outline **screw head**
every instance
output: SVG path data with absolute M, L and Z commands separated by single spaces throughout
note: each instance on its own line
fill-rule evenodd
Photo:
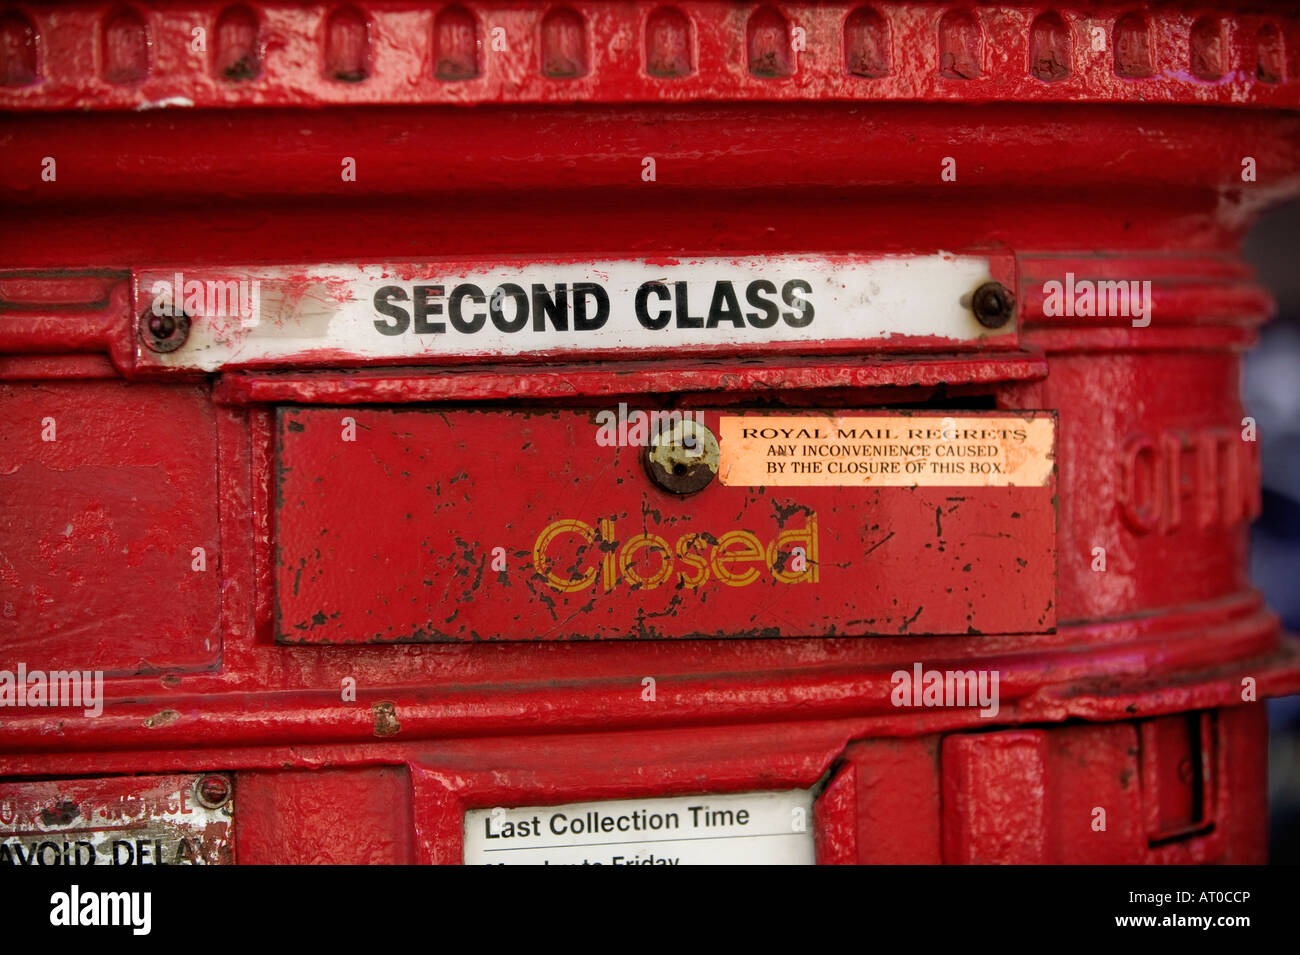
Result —
M 203 776 L 195 783 L 194 790 L 196 799 L 200 805 L 208 809 L 219 809 L 229 801 L 231 794 L 231 783 L 228 777 L 220 775 L 213 774 Z
M 998 282 L 986 282 L 977 288 L 972 297 L 972 310 L 979 323 L 988 328 L 999 328 L 1005 326 L 1015 314 L 1015 298 L 1007 288 Z
M 187 340 L 190 329 L 190 317 L 183 312 L 174 315 L 168 314 L 156 314 L 150 307 L 141 314 L 138 324 L 139 334 L 146 347 L 155 352 L 168 353 L 179 349 Z
M 649 477 L 656 485 L 669 492 L 685 496 L 702 490 L 715 478 L 719 467 L 720 453 L 717 439 L 707 427 L 691 419 L 674 424 L 667 432 L 657 434 L 644 453 L 643 463 Z

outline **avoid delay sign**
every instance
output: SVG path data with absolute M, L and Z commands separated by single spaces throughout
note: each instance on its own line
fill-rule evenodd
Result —
M 622 800 L 540 807 L 479 809 L 464 814 L 464 861 L 468 864 L 671 865 L 708 864 L 813 864 L 812 793 L 805 790 Z

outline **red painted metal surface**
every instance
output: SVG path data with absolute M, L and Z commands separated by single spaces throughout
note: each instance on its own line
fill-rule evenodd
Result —
M 215 412 L 204 388 L 175 389 L 110 381 L 71 384 L 53 381 L 0 384 L 0 400 L 9 413 L 0 429 L 5 464 L 0 475 L 0 537 L 4 542 L 4 612 L 0 616 L 0 638 L 11 657 L 33 669 L 97 669 L 115 675 L 209 667 L 220 659 L 221 635 L 216 618 L 220 604 L 217 484 L 211 465 L 216 453 Z M 203 555 L 204 571 L 192 572 L 197 547 Z M 165 404 L 162 417 L 151 405 Z
M 650 100 L 827 100 L 1168 102 L 1235 105 L 1247 99 L 1269 106 L 1296 106 L 1295 12 L 1281 3 L 1228 12 L 1207 3 L 1174 9 L 1110 3 L 1071 9 L 1024 3 L 981 6 L 919 3 L 735 4 L 705 0 L 676 4 L 590 0 L 556 7 L 531 3 L 445 5 L 361 4 L 356 7 L 262 2 L 248 6 L 182 2 L 157 10 L 122 13 L 107 5 L 21 6 L 7 15 L 4 108 L 53 110 L 75 108 L 91 99 L 101 109 L 416 104 L 635 102 Z
M 1255 213 L 1300 188 L 1300 25 L 1286 3 L 1249 8 L 918 4 L 587 4 L 357 5 L 355 11 L 263 3 L 131 9 L 105 4 L 15 4 L 0 10 L 0 448 L 1 668 L 70 666 L 106 669 L 104 713 L 28 708 L 0 712 L 0 771 L 8 780 L 222 771 L 235 777 L 238 861 L 460 861 L 465 809 L 657 795 L 819 787 L 813 832 L 821 862 L 1260 862 L 1265 854 L 1264 697 L 1300 690 L 1300 663 L 1246 579 L 1246 526 L 1258 509 L 1256 445 L 1241 440 L 1240 356 L 1271 307 L 1235 254 Z M 277 644 L 274 618 L 276 407 L 478 403 L 501 414 L 526 402 L 589 413 L 625 402 L 655 405 L 668 393 L 677 407 L 1055 410 L 1058 422 L 1057 627 L 1052 633 L 311 647 Z M 923 253 L 976 247 L 1014 257 L 1019 350 L 972 355 L 680 357 L 476 367 L 284 367 L 165 378 L 137 361 L 135 281 L 149 271 L 470 257 L 485 261 L 622 256 Z M 891 675 L 914 665 L 999 672 L 1001 707 L 992 722 L 968 708 L 894 706 Z M 1042 286 L 1067 274 L 1152 282 L 1152 323 L 1048 315 Z M 58 442 L 41 442 L 41 418 L 58 420 Z

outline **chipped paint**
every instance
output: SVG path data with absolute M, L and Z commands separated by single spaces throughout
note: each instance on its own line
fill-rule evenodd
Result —
M 0 865 L 133 865 L 228 864 L 234 861 L 234 800 L 226 796 L 218 806 L 206 806 L 195 787 L 210 776 L 166 775 L 99 779 L 46 780 L 33 782 L 0 782 Z
M 1045 472 L 1026 486 L 972 488 L 958 507 L 948 487 L 810 486 L 769 489 L 707 482 L 689 495 L 663 489 L 643 467 L 642 448 L 600 445 L 588 410 L 423 412 L 411 409 L 348 408 L 364 439 L 341 441 L 338 408 L 284 408 L 279 420 L 276 602 L 280 643 L 360 643 L 757 638 L 907 633 L 1050 632 L 1055 624 L 1055 470 L 1048 446 Z M 986 415 L 956 420 L 1019 427 L 1053 419 Z M 704 410 L 693 423 L 707 434 L 716 427 L 719 412 Z M 1016 535 L 1002 533 L 1012 512 L 1020 514 Z M 946 506 L 941 535 L 935 517 Z M 365 500 L 364 520 L 353 508 Z
M 249 281 L 260 290 L 253 314 L 204 313 L 199 302 L 185 307 L 192 321 L 188 341 L 171 352 L 140 351 L 140 361 L 170 368 L 210 371 L 239 366 L 307 363 L 349 356 L 354 360 L 395 362 L 559 355 L 690 353 L 738 354 L 780 346 L 845 347 L 849 345 L 943 341 L 950 350 L 1015 341 L 1014 326 L 990 332 L 970 312 L 971 292 L 989 279 L 995 266 L 988 257 L 942 253 L 916 256 L 860 256 L 782 255 L 683 259 L 668 268 L 649 260 L 444 262 L 188 270 L 183 281 L 211 287 Z M 137 305 L 142 312 L 150 307 L 154 284 L 174 282 L 171 273 L 144 271 L 136 279 Z

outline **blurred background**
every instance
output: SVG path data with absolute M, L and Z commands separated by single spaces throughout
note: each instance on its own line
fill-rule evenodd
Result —
M 1257 270 L 1261 281 L 1278 299 L 1277 317 L 1262 330 L 1260 344 L 1246 356 L 1243 392 L 1246 409 L 1258 422 L 1263 487 L 1261 516 L 1252 529 L 1251 573 L 1255 583 L 1291 633 L 1300 633 L 1300 202 L 1279 207 L 1263 217 L 1246 240 L 1245 255 Z M 1270 741 L 1269 764 L 1271 860 L 1274 864 L 1300 864 L 1300 695 L 1269 701 Z

